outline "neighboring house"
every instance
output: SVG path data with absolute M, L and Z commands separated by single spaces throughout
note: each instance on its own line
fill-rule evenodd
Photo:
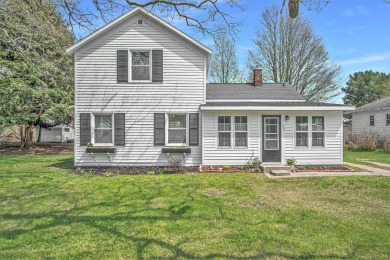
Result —
M 356 110 L 352 115 L 352 133 L 357 134 L 361 133 L 368 132 L 374 133 L 379 136 L 386 136 L 390 137 L 390 97 L 388 97 L 365 105 L 360 107 L 356 108 Z
M 344 119 L 343 126 L 343 139 L 344 143 L 346 143 L 350 141 L 349 139 L 350 137 L 351 132 L 352 134 L 352 123 L 351 119 Z
M 277 83 L 273 84 L 262 83 L 262 69 L 254 69 L 254 83 L 242 84 L 205 84 L 212 50 L 142 8 L 135 8 L 67 49 L 68 53 L 74 55 L 75 67 L 75 166 L 100 165 L 167 165 L 168 155 L 182 156 L 186 166 L 211 165 L 245 165 L 252 157 L 258 157 L 266 163 L 283 164 L 287 158 L 295 157 L 299 164 L 343 164 L 343 111 L 352 111 L 355 107 L 315 102 L 308 102 L 288 84 Z M 93 142 L 94 149 L 86 147 Z
M 47 129 L 43 128 L 40 129 L 40 133 L 41 137 L 40 138 L 40 142 L 60 142 L 65 143 L 74 140 L 74 130 L 72 126 L 67 125 L 63 125 L 61 124 Z M 39 137 L 38 133 L 37 136 L 36 140 L 38 141 Z

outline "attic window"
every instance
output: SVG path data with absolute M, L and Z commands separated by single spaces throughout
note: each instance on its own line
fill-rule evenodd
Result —
M 144 21 L 142 20 L 138 20 L 137 24 L 138 22 L 138 25 L 143 25 L 144 23 Z

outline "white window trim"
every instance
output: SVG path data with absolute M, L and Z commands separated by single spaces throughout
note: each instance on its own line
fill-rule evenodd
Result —
M 233 135 L 233 131 L 232 127 L 234 127 L 233 121 L 232 120 L 232 116 L 226 115 L 217 115 L 216 118 L 216 125 L 217 139 L 216 137 L 217 143 L 217 148 L 220 149 L 232 149 L 233 147 L 232 142 L 234 142 Z M 219 127 L 218 126 L 219 122 L 218 118 L 220 117 L 230 117 L 230 125 L 231 123 L 230 131 L 219 131 Z M 219 143 L 219 133 L 230 133 L 230 146 L 220 146 Z
M 307 149 L 316 150 L 326 150 L 327 148 L 327 141 L 326 143 L 327 137 L 326 139 L 327 133 L 327 129 L 326 116 L 324 115 L 314 115 L 314 117 L 321 116 L 325 117 L 324 118 L 324 146 L 312 146 L 312 119 L 313 115 L 297 115 L 295 116 L 294 117 L 294 122 L 293 120 L 294 128 L 293 126 L 294 131 L 293 136 L 294 145 L 294 149 L 299 149 L 303 150 Z M 297 146 L 296 143 L 296 132 L 297 134 L 296 127 L 296 118 L 299 116 L 307 116 L 308 118 L 308 146 Z M 305 132 L 303 131 L 297 131 L 300 132 Z
M 294 146 L 299 149 L 305 149 L 310 148 L 311 130 L 311 116 L 305 115 L 297 115 L 299 116 L 295 116 L 294 125 Z M 297 117 L 307 117 L 308 125 L 308 130 L 306 131 L 297 131 L 296 127 L 297 123 Z M 297 143 L 297 139 L 296 134 L 299 133 L 307 133 L 307 146 L 298 146 Z
M 129 78 L 128 76 L 128 81 L 132 83 L 148 83 L 152 82 L 152 68 L 153 68 L 152 64 L 153 60 L 152 53 L 152 49 L 144 49 L 130 48 L 132 49 L 128 49 L 128 72 Z M 132 80 L 132 54 L 133 50 L 135 52 L 149 52 L 149 80 Z
M 249 117 L 246 115 L 236 115 L 232 117 L 234 117 L 234 120 L 232 132 L 234 133 L 233 140 L 234 141 L 233 145 L 235 149 L 243 149 L 248 148 L 249 144 Z M 247 130 L 245 131 L 236 131 L 235 128 L 236 121 L 236 117 L 246 117 L 247 119 Z M 246 138 L 246 146 L 236 146 L 236 133 L 247 133 Z
M 281 130 L 279 126 L 281 122 L 279 121 L 282 120 L 278 117 L 274 117 L 268 116 L 266 118 L 265 116 L 263 121 L 264 127 L 264 136 L 263 149 L 266 151 L 276 151 L 280 150 L 280 142 L 281 136 L 280 132 Z M 277 129 L 277 136 L 278 134 L 277 141 L 277 148 L 266 148 L 266 130 L 265 132 L 266 125 L 265 123 L 266 119 L 277 119 L 277 125 L 276 123 Z M 272 140 L 276 140 L 274 139 L 269 139 Z
M 375 115 L 369 115 L 369 127 L 374 127 L 375 126 Z M 371 123 L 371 118 L 372 116 L 374 120 L 373 121 L 374 124 L 372 126 Z
M 325 124 L 325 116 L 311 116 L 310 126 L 311 126 L 311 131 L 310 135 L 311 147 L 314 148 L 325 148 L 326 141 Z M 321 131 L 317 131 L 319 130 L 314 131 L 312 128 L 313 128 L 313 117 L 323 117 L 323 130 Z M 313 133 L 323 133 L 323 146 L 315 146 L 312 144 L 313 140 Z
M 248 150 L 249 148 L 249 135 L 250 123 L 250 119 L 249 115 L 241 114 L 237 115 L 216 115 L 214 121 L 215 119 L 215 130 L 216 136 L 215 141 L 216 139 L 216 143 L 215 145 L 216 149 L 225 150 Z M 235 146 L 235 116 L 246 116 L 247 118 L 247 146 Z M 219 132 L 230 132 L 228 131 L 219 131 L 218 128 L 218 117 L 220 117 L 221 116 L 226 117 L 230 117 L 231 121 L 231 129 L 230 133 L 231 133 L 230 137 L 231 139 L 230 141 L 231 145 L 229 146 L 219 146 Z M 239 132 L 244 132 L 242 131 L 236 131 Z
M 189 146 L 189 113 L 177 112 L 168 112 L 170 113 L 165 113 L 165 130 L 166 128 L 165 135 L 165 146 L 169 147 L 179 146 Z M 170 114 L 181 115 L 186 115 L 186 143 L 169 143 L 169 116 Z
M 115 135 L 114 130 L 115 132 L 114 119 L 114 113 L 91 113 L 91 143 L 92 143 L 97 146 L 114 146 L 114 141 Z M 96 144 L 95 139 L 95 115 L 111 115 L 112 123 L 112 143 L 100 143 Z

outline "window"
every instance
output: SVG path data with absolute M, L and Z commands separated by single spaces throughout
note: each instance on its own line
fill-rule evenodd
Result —
M 247 147 L 247 140 L 248 132 L 247 116 L 235 116 L 235 146 L 238 147 Z
M 324 117 L 322 116 L 313 116 L 312 119 L 312 146 L 315 147 L 324 147 L 325 142 L 324 141 L 325 132 L 324 123 Z
M 169 114 L 168 117 L 168 143 L 171 144 L 186 144 L 186 140 L 187 132 L 186 128 L 187 122 L 186 114 Z
M 150 72 L 151 72 L 150 65 L 151 64 L 150 59 L 150 52 L 148 51 L 131 51 L 131 79 L 134 81 L 148 81 L 151 79 Z
M 94 142 L 97 144 L 112 144 L 113 142 L 113 136 L 112 131 L 113 133 L 112 124 L 112 115 L 94 115 L 95 124 L 94 133 Z
M 372 115 L 370 116 L 370 120 L 369 124 L 370 122 L 370 126 L 374 126 L 375 124 L 375 117 L 376 116 Z
M 308 124 L 308 116 L 297 116 L 296 119 L 296 146 L 299 147 L 308 147 L 308 133 L 309 129 Z
M 66 127 L 68 128 L 64 128 L 64 132 L 70 132 L 70 128 Z
M 221 147 L 231 147 L 231 117 L 229 116 L 218 116 L 218 146 Z
M 386 114 L 386 125 L 389 126 L 390 124 L 390 114 Z

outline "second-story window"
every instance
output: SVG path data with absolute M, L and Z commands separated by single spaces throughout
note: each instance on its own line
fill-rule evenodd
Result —
M 376 116 L 372 115 L 370 117 L 369 125 L 371 126 L 375 126 L 375 117 Z
M 151 80 L 151 70 L 150 66 L 151 64 L 150 60 L 151 54 L 150 56 L 150 51 L 131 51 L 131 80 L 134 81 L 147 81 Z

